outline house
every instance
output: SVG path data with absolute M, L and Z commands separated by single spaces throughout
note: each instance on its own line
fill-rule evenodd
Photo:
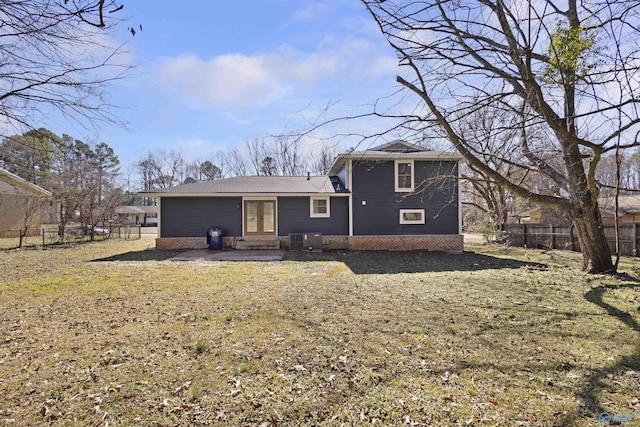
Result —
M 118 224 L 129 225 L 135 225 L 139 224 L 139 218 L 144 215 L 144 211 L 137 206 L 116 206 L 114 209 L 114 213 L 116 217 L 114 221 Z
M 116 221 L 121 224 L 130 225 L 157 226 L 158 206 L 118 206 L 113 210 L 116 215 Z
M 566 214 L 556 208 L 544 206 L 538 206 L 513 216 L 514 220 L 508 223 L 526 224 L 555 225 L 570 225 L 571 221 Z M 635 223 L 640 222 L 640 195 L 622 195 L 618 197 L 618 211 L 617 215 L 619 224 Z M 615 197 L 603 198 L 598 199 L 602 220 L 604 224 L 613 224 L 616 216 L 615 211 Z
M 565 225 L 570 224 L 570 221 L 564 213 L 558 209 L 546 206 L 539 206 L 511 216 L 510 217 L 507 223 L 518 224 L 544 224 Z
M 635 223 L 640 222 L 640 195 L 622 195 L 618 197 L 618 211 L 617 215 L 619 224 Z M 608 198 L 603 198 L 599 199 L 599 204 L 601 212 L 603 223 L 608 224 L 613 224 L 615 219 L 615 198 L 612 197 Z
M 463 251 L 459 189 L 459 155 L 433 151 L 401 141 L 395 141 L 364 151 L 352 151 L 339 154 L 327 176 L 248 176 L 185 184 L 165 189 L 143 192 L 144 196 L 157 198 L 159 208 L 157 248 L 162 249 L 206 247 L 206 230 L 215 227 L 224 230 L 224 247 L 245 248 L 253 241 L 275 242 L 282 247 L 289 247 L 289 234 L 309 233 L 322 234 L 322 247 L 327 249 L 380 250 L 430 250 Z
M 26 232 L 27 236 L 40 234 L 40 227 L 44 224 L 56 223 L 58 219 L 59 205 L 51 198 L 52 194 L 48 191 L 34 184 L 29 182 L 6 170 L 0 168 L 0 237 L 17 237 L 20 232 Z

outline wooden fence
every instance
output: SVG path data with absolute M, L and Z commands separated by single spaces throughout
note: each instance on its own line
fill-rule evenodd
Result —
M 580 244 L 576 233 L 574 227 L 566 225 L 520 224 L 504 224 L 503 229 L 507 245 L 535 248 L 560 249 L 565 250 L 580 251 Z M 623 224 L 619 225 L 619 232 L 620 238 L 619 242 L 621 254 L 629 256 L 636 256 L 640 255 L 640 223 L 634 223 L 632 224 Z M 616 252 L 616 235 L 614 225 L 604 225 L 604 231 L 608 241 L 610 250 L 612 254 Z

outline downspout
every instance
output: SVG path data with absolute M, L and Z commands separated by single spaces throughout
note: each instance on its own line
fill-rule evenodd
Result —
M 352 160 L 348 159 L 346 163 L 346 179 L 347 183 L 346 184 L 347 188 L 350 192 L 349 197 L 349 237 L 353 236 L 353 199 L 352 176 Z
M 162 198 L 158 196 L 157 200 L 157 204 L 156 204 L 158 209 L 157 218 L 157 238 L 161 238 L 161 202 Z M 145 214 L 145 220 L 146 218 L 146 212 Z
M 458 227 L 459 231 L 458 234 L 463 234 L 463 216 L 462 209 L 461 186 L 461 176 L 462 178 L 461 172 L 462 160 L 457 161 L 457 173 L 458 177 L 457 178 L 456 187 L 458 202 L 457 210 L 458 214 Z

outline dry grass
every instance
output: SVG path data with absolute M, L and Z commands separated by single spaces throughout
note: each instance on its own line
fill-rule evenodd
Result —
M 270 263 L 176 262 L 165 260 L 170 254 L 144 249 L 153 243 L 151 239 L 131 241 L 105 241 L 64 248 L 0 252 L 0 411 L 0 425 L 278 425 L 403 425 L 598 426 L 598 413 L 640 413 L 639 284 L 640 263 L 626 259 L 623 268 L 630 275 L 618 277 L 589 276 L 577 271 L 577 254 L 476 247 L 481 253 L 463 255 L 379 253 L 290 254 L 287 261 Z

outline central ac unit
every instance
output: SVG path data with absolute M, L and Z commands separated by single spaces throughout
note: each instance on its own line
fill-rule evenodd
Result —
M 322 250 L 322 233 L 290 233 L 289 236 L 289 250 L 299 250 L 318 251 Z

